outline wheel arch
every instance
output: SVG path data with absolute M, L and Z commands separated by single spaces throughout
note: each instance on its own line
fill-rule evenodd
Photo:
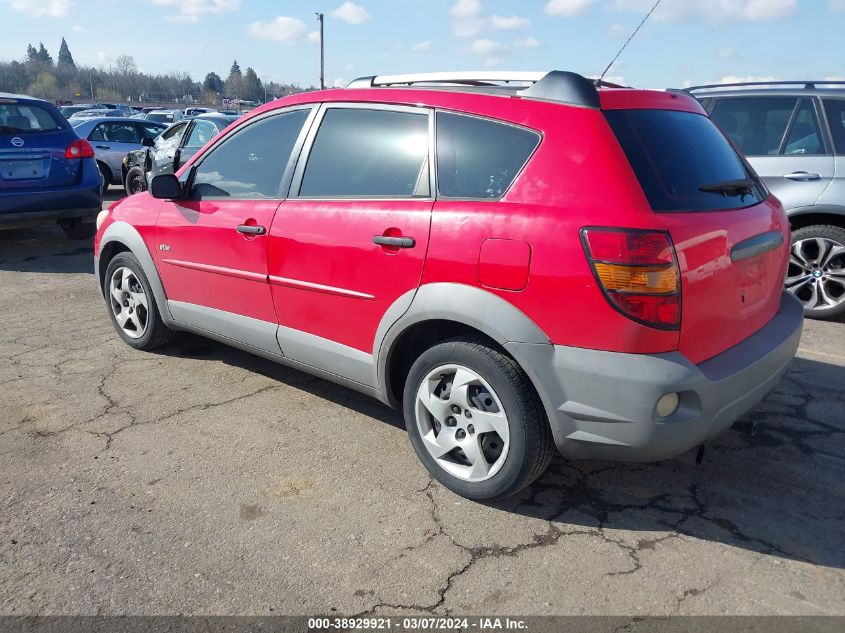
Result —
M 512 342 L 550 344 L 549 338 L 528 316 L 509 302 L 493 293 L 476 287 L 452 283 L 435 283 L 424 285 L 398 299 L 385 315 L 377 335 L 377 370 L 379 390 L 391 406 L 400 406 L 405 380 L 411 365 L 421 352 L 440 341 L 462 335 L 476 336 L 487 340 L 506 355 L 514 357 L 506 348 L 506 344 Z M 397 319 L 395 313 L 403 309 Z M 525 371 L 531 381 L 531 372 Z M 513 359 L 522 366 L 518 358 Z
M 831 225 L 845 228 L 845 206 L 833 205 L 815 205 L 793 209 L 788 212 L 788 217 L 792 230 L 797 230 L 808 226 L 821 225 Z
M 152 256 L 139 232 L 131 225 L 122 221 L 117 221 L 108 226 L 100 241 L 100 254 L 95 259 L 95 271 L 101 294 L 105 292 L 105 274 L 111 260 L 121 252 L 130 252 L 136 256 L 149 282 L 161 316 L 166 325 L 170 326 L 173 322 L 167 302 L 167 298 Z

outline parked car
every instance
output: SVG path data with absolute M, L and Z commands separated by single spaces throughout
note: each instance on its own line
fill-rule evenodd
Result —
M 122 116 L 118 110 L 104 108 L 100 109 L 93 109 L 85 110 L 73 113 L 72 115 L 68 117 L 68 121 L 73 125 L 81 121 L 94 118 L 112 117 L 116 118 Z
M 151 349 L 168 342 L 176 329 L 196 332 L 351 387 L 403 409 L 410 440 L 423 464 L 445 487 L 476 500 L 513 494 L 543 473 L 556 447 L 565 457 L 655 461 L 695 452 L 759 402 L 778 382 L 797 349 L 803 318 L 800 304 L 781 287 L 789 256 L 789 225 L 783 209 L 691 96 L 663 91 L 600 88 L 573 72 L 438 74 L 361 78 L 345 89 L 302 93 L 266 104 L 219 135 L 175 173 L 155 176 L 148 192 L 126 198 L 101 215 L 95 245 L 96 276 L 118 335 L 135 349 Z
M 170 124 L 182 120 L 184 116 L 181 110 L 170 110 L 161 109 L 157 110 L 154 110 L 146 114 L 146 120 Z
M 101 208 L 100 181 L 93 150 L 88 141 L 79 138 L 70 125 L 54 105 L 44 100 L 22 95 L 0 93 L 0 229 L 5 229 L 58 222 L 69 238 L 78 239 L 91 237 L 95 230 L 95 219 Z
M 164 124 L 150 121 L 141 121 L 130 118 L 119 118 L 99 117 L 74 123 L 74 129 L 80 137 L 87 139 L 93 147 L 98 167 L 103 178 L 103 193 L 113 184 L 123 185 L 123 160 L 130 151 L 141 149 L 145 139 L 151 142 L 168 127 Z
M 173 173 L 211 139 L 238 118 L 233 116 L 224 116 L 217 113 L 199 115 L 189 120 L 184 120 L 170 127 L 152 142 L 147 142 L 144 148 L 128 152 L 123 159 L 122 170 L 124 187 L 127 195 L 147 190 L 149 180 L 157 174 Z
M 784 204 L 792 229 L 792 255 L 786 278 L 786 288 L 800 300 L 808 317 L 822 319 L 835 318 L 845 314 L 845 81 L 737 83 L 695 87 L 687 90 L 699 99 L 714 121 L 760 174 L 766 185 Z
M 213 113 L 217 113 L 217 110 L 215 108 L 201 107 L 189 107 L 184 110 L 184 115 L 187 117 L 194 117 L 198 115 Z
M 105 109 L 104 106 L 96 104 L 74 104 L 72 105 L 67 105 L 59 107 L 60 112 L 66 119 L 76 113 L 96 109 Z

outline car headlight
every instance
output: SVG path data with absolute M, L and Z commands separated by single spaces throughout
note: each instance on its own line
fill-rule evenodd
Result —
M 97 230 L 99 230 L 107 217 L 109 212 L 108 210 L 102 210 L 98 215 L 96 221 L 96 226 Z

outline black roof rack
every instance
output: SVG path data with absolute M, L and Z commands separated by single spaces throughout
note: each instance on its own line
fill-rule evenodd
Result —
M 544 100 L 590 108 L 600 108 L 596 83 L 576 73 L 556 70 L 547 72 L 514 72 L 492 71 L 448 72 L 361 77 L 348 84 L 347 89 L 364 88 L 414 87 L 433 89 L 474 90 L 509 93 L 527 98 Z M 622 87 L 602 81 L 600 86 L 613 87 Z
M 754 86 L 792 86 L 801 85 L 805 89 L 812 90 L 818 86 L 835 85 L 845 86 L 845 81 L 827 80 L 821 81 L 797 80 L 795 81 L 754 81 L 703 85 L 684 88 L 683 91 L 690 93 L 702 90 L 707 90 Z

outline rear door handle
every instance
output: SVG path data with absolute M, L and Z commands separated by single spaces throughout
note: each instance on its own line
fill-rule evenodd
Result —
M 784 178 L 796 181 L 816 181 L 821 179 L 820 174 L 816 173 L 809 172 L 803 171 L 798 171 L 783 175 Z
M 105 149 L 110 149 L 110 146 L 104 145 L 96 145 L 95 147 L 98 149 L 102 149 L 107 150 Z
M 415 245 L 415 239 L 410 237 L 397 237 L 378 235 L 372 237 L 372 243 L 383 246 L 388 246 L 396 248 L 413 248 Z
M 266 227 L 263 226 L 249 225 L 242 224 L 237 226 L 237 230 L 239 233 L 251 235 L 264 235 L 266 232 Z

